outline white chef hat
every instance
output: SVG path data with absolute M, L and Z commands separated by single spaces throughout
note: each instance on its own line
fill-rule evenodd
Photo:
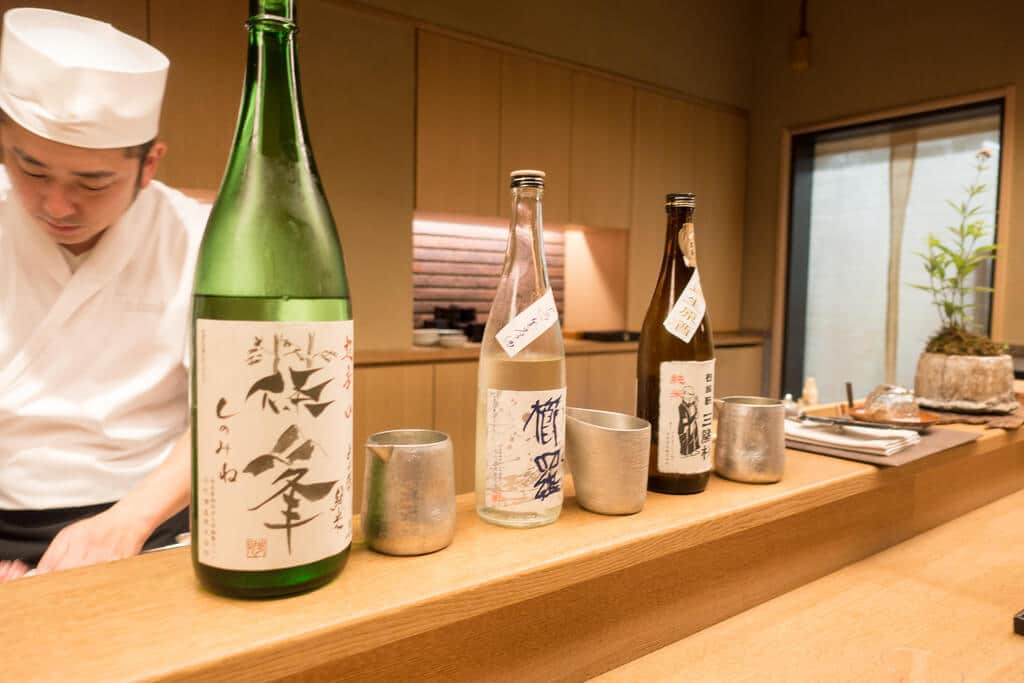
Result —
M 62 12 L 31 8 L 18 8 L 5 12 L 0 50 L 0 108 L 15 122 L 33 133 L 53 141 L 86 148 L 115 148 L 139 145 L 156 137 L 169 61 L 159 50 L 140 40 L 119 31 L 109 24 Z

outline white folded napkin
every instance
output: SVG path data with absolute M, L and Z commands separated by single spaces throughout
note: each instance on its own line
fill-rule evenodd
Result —
M 825 446 L 844 450 L 883 456 L 889 456 L 902 451 L 920 442 L 920 434 L 910 430 L 888 430 L 849 426 L 838 427 L 826 424 L 806 422 L 798 423 L 791 420 L 785 420 L 786 439 L 795 445 L 804 444 Z

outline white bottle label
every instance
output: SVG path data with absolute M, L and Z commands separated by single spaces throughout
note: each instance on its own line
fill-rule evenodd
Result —
M 485 503 L 487 507 L 512 512 L 542 512 L 561 505 L 562 499 L 565 423 L 565 387 L 546 391 L 522 391 L 487 389 L 487 458 L 485 478 Z
M 686 343 L 690 342 L 701 323 L 706 309 L 706 305 L 700 282 L 699 271 L 695 269 L 688 283 L 670 311 L 663 323 L 666 330 Z
M 254 571 L 279 569 L 307 564 L 341 552 L 352 540 L 352 500 L 353 322 L 260 322 L 199 319 L 196 323 L 196 407 L 197 527 L 194 531 L 200 563 L 224 569 Z
M 532 342 L 558 321 L 558 313 L 556 303 L 550 287 L 543 296 L 523 310 L 496 334 L 496 338 L 501 347 L 509 357 L 513 357 L 528 346 Z
M 702 361 L 671 361 L 659 363 L 658 469 L 665 473 L 685 474 L 705 472 L 711 469 L 711 445 L 713 410 L 715 360 Z

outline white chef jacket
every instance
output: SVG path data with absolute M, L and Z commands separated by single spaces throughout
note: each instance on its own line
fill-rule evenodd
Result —
M 73 273 L 58 245 L 33 222 L 15 197 L 4 169 L 0 168 L 0 509 L 14 510 L 85 506 L 119 500 L 164 460 L 188 423 L 188 373 L 186 367 L 192 280 L 198 246 L 210 208 L 156 181 L 140 192 L 122 219 L 110 227 Z

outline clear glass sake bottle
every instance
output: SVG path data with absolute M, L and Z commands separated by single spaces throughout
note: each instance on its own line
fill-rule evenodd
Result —
M 353 328 L 349 290 L 339 237 L 312 157 L 301 101 L 295 50 L 295 0 L 251 0 L 248 28 L 248 62 L 236 134 L 222 185 L 206 226 L 194 281 L 192 373 L 192 558 L 197 577 L 209 590 L 240 597 L 267 597 L 311 589 L 330 581 L 345 564 L 352 535 L 352 418 Z
M 667 225 L 663 258 L 656 286 L 641 331 L 638 352 L 637 379 L 637 415 L 652 422 L 648 488 L 653 491 L 677 494 L 698 493 L 704 490 L 710 477 L 715 360 L 711 326 L 699 280 L 694 231 L 695 194 L 676 193 L 666 196 Z
M 513 208 L 508 244 L 502 272 L 483 338 L 479 363 L 476 435 L 476 497 L 478 514 L 486 521 L 503 526 L 530 527 L 553 523 L 561 512 L 565 422 L 565 356 L 556 303 L 548 279 L 543 249 L 542 200 L 545 174 L 540 171 L 524 170 L 511 173 Z

